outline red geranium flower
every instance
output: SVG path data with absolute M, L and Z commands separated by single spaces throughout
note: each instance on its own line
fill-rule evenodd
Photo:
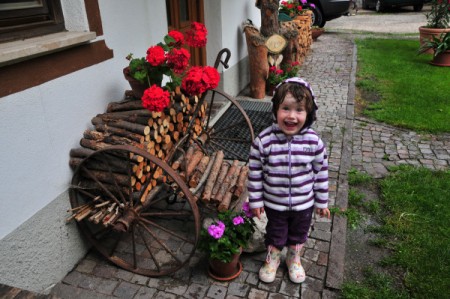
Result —
M 159 112 L 162 111 L 169 105 L 170 101 L 170 93 L 155 84 L 149 88 L 145 90 L 143 95 L 141 99 L 142 101 L 142 106 L 150 111 L 155 111 Z
M 174 43 L 170 43 L 169 46 L 181 47 L 184 43 L 184 35 L 180 32 L 176 30 L 172 30 L 168 32 L 168 36 L 172 37 L 175 41 Z
M 207 30 L 205 26 L 203 24 L 195 22 L 191 22 L 191 27 L 186 33 L 186 41 L 189 46 L 194 47 L 202 47 L 206 46 L 207 40 Z
M 167 57 L 167 61 L 170 66 L 173 66 L 173 69 L 175 73 L 179 74 L 183 73 L 185 69 L 188 65 L 190 57 L 190 52 L 187 50 L 183 48 L 179 49 L 174 48 L 168 53 Z
M 160 46 L 153 46 L 148 49 L 147 52 L 146 60 L 153 66 L 158 66 L 164 63 L 166 59 L 164 49 Z
M 207 66 L 205 67 L 192 67 L 187 73 L 182 82 L 181 88 L 189 95 L 197 95 L 201 94 L 210 89 L 216 88 L 218 85 L 220 79 L 220 75 L 216 69 L 212 67 Z

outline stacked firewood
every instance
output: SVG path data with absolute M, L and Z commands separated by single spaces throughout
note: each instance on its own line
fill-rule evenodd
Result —
M 174 146 L 185 133 L 199 100 L 197 96 L 189 98 L 180 93 L 172 93 L 171 98 L 171 105 L 162 112 L 152 112 L 142 108 L 141 100 L 137 100 L 128 93 L 126 93 L 125 101 L 109 103 L 106 113 L 96 115 L 91 121 L 94 128 L 86 130 L 80 142 L 81 147 L 72 149 L 70 153 L 70 166 L 74 169 L 80 164 L 83 159 L 97 150 L 106 148 L 112 145 L 129 145 L 146 151 L 151 155 L 164 160 L 169 156 Z M 131 184 L 135 190 L 139 191 L 146 178 L 145 173 L 149 165 L 142 165 L 143 157 L 135 157 L 137 164 L 133 169 L 134 175 L 131 179 Z M 196 115 L 192 129 L 195 138 L 201 132 L 206 113 L 206 100 Z M 118 181 L 126 180 L 118 175 Z
M 104 147 L 105 143 L 111 145 L 125 144 L 132 145 L 145 150 L 151 154 L 164 160 L 168 153 L 186 131 L 194 111 L 199 100 L 197 96 L 191 97 L 187 97 L 180 93 L 177 94 L 173 93 L 171 97 L 171 105 L 162 112 L 153 112 L 143 109 L 141 101 L 131 97 L 126 97 L 125 101 L 110 103 L 107 108 L 106 113 L 100 114 L 93 118 L 91 121 L 95 128 L 92 130 L 85 130 L 84 137 L 80 142 L 81 146 L 96 150 Z M 206 100 L 196 116 L 193 129 L 195 134 L 200 134 L 202 130 L 202 122 L 206 114 Z
M 240 198 L 245 188 L 248 175 L 248 166 L 243 165 L 239 160 L 229 161 L 225 160 L 223 151 L 218 151 L 210 155 L 206 155 L 198 145 L 194 143 L 188 149 L 185 155 L 180 156 L 172 165 L 173 169 L 178 171 L 180 175 L 186 182 L 196 201 L 200 200 L 206 204 L 216 206 L 219 211 L 227 210 L 232 202 Z
M 285 22 L 280 22 L 281 31 L 286 32 L 296 30 L 298 34 L 296 35 L 294 43 L 296 45 L 293 47 L 295 51 L 292 55 L 292 60 L 298 62 L 303 63 L 310 48 L 312 43 L 311 26 L 311 17 L 308 15 L 297 16 L 294 20 Z

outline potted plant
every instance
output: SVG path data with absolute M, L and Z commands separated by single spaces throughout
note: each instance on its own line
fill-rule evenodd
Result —
M 425 53 L 429 50 L 432 50 L 434 52 L 432 61 L 430 61 L 431 64 L 441 66 L 450 66 L 450 31 L 438 37 L 433 36 L 431 40 L 426 41 L 419 49 L 419 54 Z
M 306 0 L 284 0 L 286 1 L 281 1 L 279 7 L 279 14 L 283 14 L 282 18 L 286 18 L 284 17 L 287 16 L 292 19 L 293 19 L 298 16 L 308 14 L 309 11 L 310 13 L 310 8 L 314 8 L 315 6 L 314 4 L 306 2 L 308 1 Z
M 426 14 L 427 24 L 424 26 L 419 27 L 420 37 L 420 43 L 421 47 L 427 40 L 432 40 L 433 35 L 435 37 L 439 36 L 443 33 L 450 32 L 450 0 L 431 0 L 431 8 L 430 12 Z M 427 53 L 432 53 L 430 48 Z
M 318 26 L 312 26 L 311 29 L 312 38 L 314 41 L 317 40 L 318 37 L 324 33 L 325 29 Z
M 238 212 L 228 210 L 219 212 L 216 220 L 206 227 L 202 228 L 198 248 L 208 254 L 209 265 L 208 272 L 211 277 L 218 280 L 231 280 L 238 276 L 242 270 L 242 264 L 240 264 L 239 259 L 242 249 L 247 247 L 250 239 L 255 230 L 255 223 L 249 210 L 248 207 Z
M 276 65 L 269 66 L 269 72 L 268 77 L 266 83 L 266 88 L 269 95 L 272 95 L 275 87 L 284 80 L 291 77 L 295 77 L 300 69 L 300 62 L 295 61 L 288 63 L 283 63 L 282 62 L 280 66 Z
M 187 49 L 183 48 L 184 43 L 192 47 L 205 47 L 207 39 L 206 40 L 207 31 L 204 25 L 196 22 L 192 22 L 190 30 L 184 36 L 181 32 L 174 30 L 170 31 L 164 38 L 164 41 L 148 48 L 145 57 L 135 58 L 132 53 L 127 56 L 128 66 L 124 68 L 123 72 L 125 77 L 129 82 L 135 97 L 142 100 L 144 108 L 154 111 L 161 111 L 170 104 L 170 93 L 179 88 L 188 96 L 195 95 L 199 95 L 210 89 L 217 87 L 220 79 L 219 74 L 215 68 L 207 66 L 203 67 L 192 67 L 189 65 L 190 53 Z M 166 76 L 166 83 L 162 85 L 164 76 Z

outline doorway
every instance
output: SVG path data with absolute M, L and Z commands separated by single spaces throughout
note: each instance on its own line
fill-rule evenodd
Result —
M 179 31 L 184 34 L 191 27 L 191 22 L 195 22 L 204 23 L 204 9 L 203 0 L 166 0 L 166 5 L 168 25 L 169 30 L 175 30 Z M 184 46 L 189 50 L 191 55 L 190 64 L 194 66 L 206 66 L 206 52 L 205 48 L 193 48 L 186 45 Z

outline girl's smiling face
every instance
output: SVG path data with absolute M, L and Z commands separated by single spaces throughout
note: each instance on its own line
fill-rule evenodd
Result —
M 305 101 L 298 102 L 292 95 L 292 94 L 288 92 L 279 107 L 276 115 L 277 123 L 280 128 L 287 136 L 291 136 L 297 134 L 301 129 L 305 123 L 307 117 L 307 113 L 305 107 Z

